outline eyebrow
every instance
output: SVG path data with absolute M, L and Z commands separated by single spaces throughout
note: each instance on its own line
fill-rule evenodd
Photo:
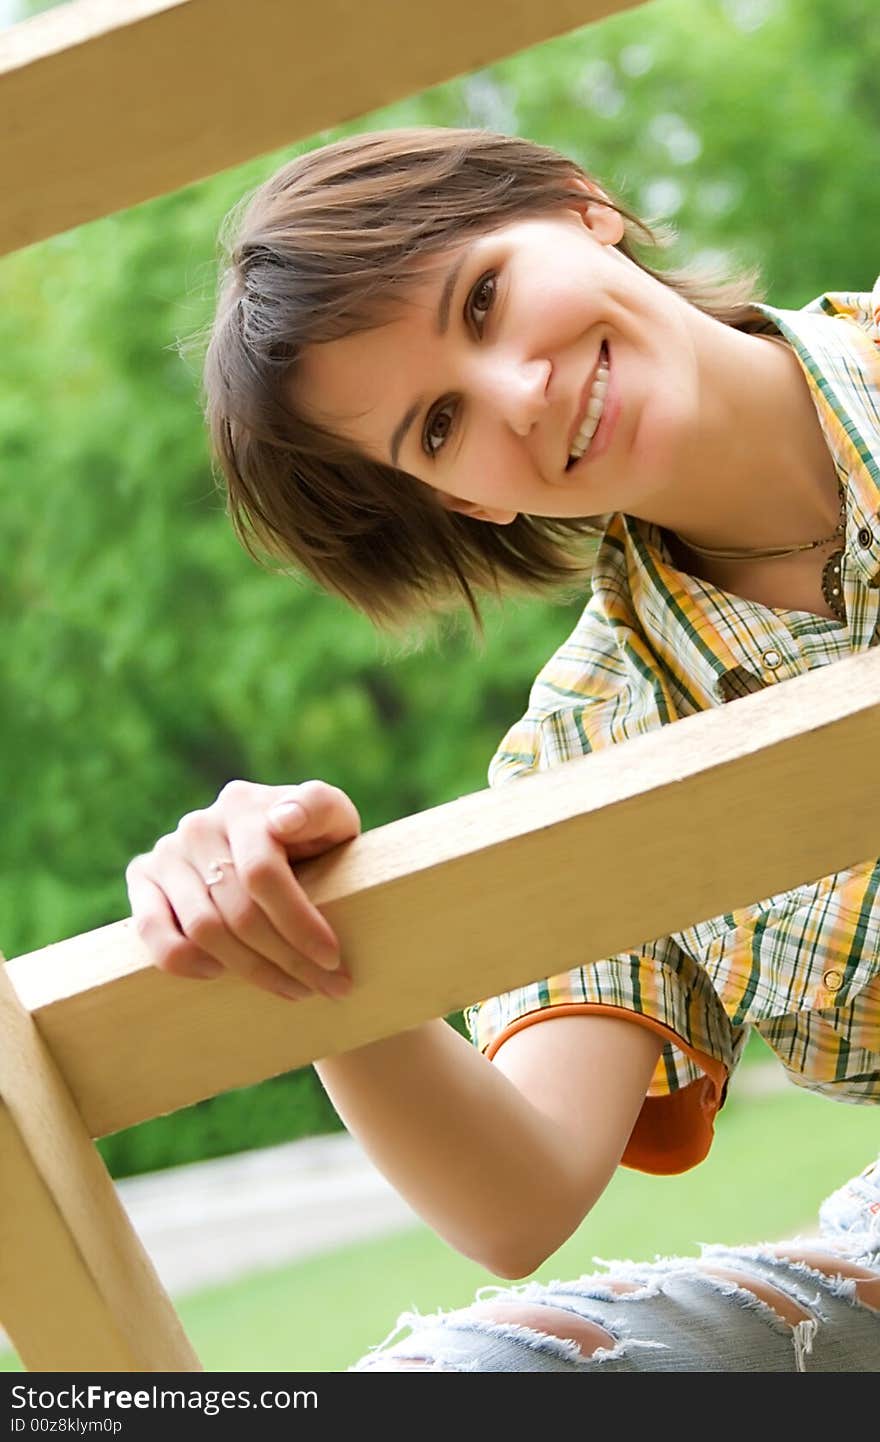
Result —
M 460 272 L 468 260 L 470 252 L 469 248 L 453 265 L 445 279 L 440 296 L 435 324 L 436 334 L 441 337 L 448 331 L 450 307 Z M 397 468 L 400 449 L 412 423 L 425 404 L 425 397 L 420 396 L 407 410 L 392 435 L 390 444 L 391 464 Z

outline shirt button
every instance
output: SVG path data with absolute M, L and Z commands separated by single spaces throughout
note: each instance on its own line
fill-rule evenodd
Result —
M 835 992 L 839 991 L 842 986 L 844 981 L 844 977 L 841 971 L 834 969 L 830 969 L 823 974 L 823 984 L 828 991 Z
M 774 670 L 782 665 L 782 656 L 776 649 L 771 649 L 764 653 L 762 659 L 765 666 L 769 669 Z
M 866 527 L 862 527 L 858 532 L 858 538 L 859 544 L 863 547 L 868 547 L 872 544 L 873 538 L 872 532 Z

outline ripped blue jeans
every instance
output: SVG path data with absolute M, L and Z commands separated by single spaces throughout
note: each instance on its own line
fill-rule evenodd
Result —
M 352 1366 L 349 1371 L 410 1370 L 465 1372 L 697 1371 L 714 1372 L 880 1372 L 880 1161 L 822 1204 L 819 1235 L 782 1243 L 743 1247 L 704 1246 L 699 1259 L 667 1258 L 650 1263 L 604 1262 L 605 1271 L 570 1281 L 481 1288 L 474 1306 L 435 1315 L 403 1312 L 390 1336 Z M 404 1327 L 409 1334 L 393 1341 Z

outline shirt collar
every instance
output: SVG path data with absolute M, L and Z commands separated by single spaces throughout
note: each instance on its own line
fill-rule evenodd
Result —
M 785 310 L 761 304 L 755 307 L 790 344 L 801 363 L 826 440 L 847 494 L 847 518 L 845 546 L 851 562 L 865 584 L 877 586 L 880 573 L 880 373 L 880 277 L 871 294 L 828 293 L 801 310 Z

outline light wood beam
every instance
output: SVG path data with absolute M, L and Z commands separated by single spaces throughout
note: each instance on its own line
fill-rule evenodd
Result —
M 357 984 L 350 998 L 338 1003 L 319 997 L 289 1004 L 227 977 L 207 983 L 169 977 L 152 968 L 128 920 L 10 961 L 6 970 L 63 1074 L 92 1136 L 96 1136 L 411 1027 L 478 999 L 620 951 L 880 854 L 880 790 L 876 761 L 880 739 L 880 648 L 679 722 L 648 736 L 385 826 L 298 868 L 307 890 L 335 928 Z
M 60 1372 L 198 1371 L 202 1369 L 151 1263 L 127 1217 L 103 1163 L 31 1017 L 25 1012 L 4 970 L 0 967 L 0 1319 L 28 1370 Z
M 441 13 L 431 4 L 400 0 L 188 0 L 77 0 L 0 33 L 0 165 L 4 201 L 0 217 L 0 254 L 167 192 L 352 119 L 639 2 L 625 0 L 446 0 Z

